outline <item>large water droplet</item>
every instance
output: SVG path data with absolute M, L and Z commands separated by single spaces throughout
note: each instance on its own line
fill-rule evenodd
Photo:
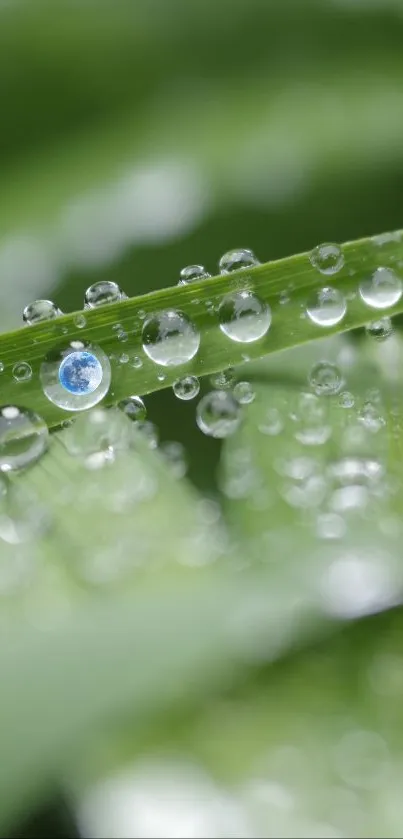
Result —
M 343 380 L 340 371 L 337 366 L 329 362 L 324 361 L 314 365 L 309 375 L 309 382 L 316 395 L 332 395 L 339 392 L 343 384 Z
M 244 290 L 227 295 L 222 301 L 218 309 L 220 328 L 225 335 L 236 342 L 245 343 L 253 342 L 263 337 L 267 332 L 271 323 L 271 311 L 269 306 L 252 292 Z
M 200 390 L 200 384 L 199 379 L 195 376 L 186 376 L 173 383 L 173 391 L 176 397 L 184 401 L 190 400 L 196 397 Z
M 183 364 L 191 360 L 197 353 L 200 343 L 200 335 L 190 318 L 182 312 L 174 310 L 165 310 L 149 317 L 144 324 L 142 333 L 143 349 L 152 361 L 162 366 L 175 366 Z
M 378 267 L 370 278 L 364 280 L 360 283 L 359 290 L 362 300 L 370 307 L 376 309 L 385 309 L 397 304 L 401 298 L 403 291 L 403 287 L 401 279 L 390 269 L 383 267 Z
M 343 295 L 339 290 L 329 286 L 320 289 L 314 292 L 309 298 L 307 302 L 306 311 L 308 316 L 313 323 L 321 327 L 331 327 L 341 322 L 345 315 L 347 310 L 347 306 L 346 301 Z
M 137 422 L 145 422 L 147 415 L 147 410 L 143 400 L 138 395 L 133 395 L 119 402 L 118 406 L 126 415 L 131 420 Z
M 32 369 L 28 362 L 22 361 L 15 364 L 12 369 L 13 377 L 17 382 L 22 382 L 29 381 L 32 377 Z
M 28 325 L 32 325 L 37 323 L 55 318 L 63 314 L 61 310 L 55 305 L 55 303 L 49 300 L 37 300 L 26 306 L 23 312 L 23 322 Z
M 37 414 L 29 410 L 12 405 L 5 405 L 0 410 L 0 470 L 5 472 L 19 469 L 25 467 L 39 459 L 48 447 L 48 428 L 43 419 Z
M 196 417 L 197 425 L 204 434 L 217 438 L 226 438 L 236 431 L 241 421 L 241 409 L 237 400 L 233 397 L 231 393 L 224 391 L 211 391 L 202 398 L 197 406 Z
M 228 274 L 235 270 L 251 268 L 260 264 L 252 250 L 248 249 L 235 249 L 227 252 L 222 256 L 219 262 L 219 270 L 221 274 Z
M 40 369 L 40 377 L 44 392 L 48 399 L 54 404 L 67 411 L 80 411 L 94 406 L 105 396 L 109 388 L 111 379 L 111 369 L 109 359 L 100 347 L 81 341 L 73 341 L 66 345 L 56 348 L 47 355 Z
M 370 323 L 366 327 L 366 334 L 378 341 L 382 341 L 387 339 L 391 335 L 393 331 L 392 319 L 386 316 Z
M 344 265 L 344 256 L 341 248 L 338 244 L 332 243 L 325 243 L 317 246 L 313 249 L 310 255 L 310 261 L 313 267 L 325 275 L 332 275 L 338 272 Z
M 211 276 L 206 270 L 204 266 L 200 265 L 190 265 L 182 269 L 180 273 L 180 279 L 178 285 L 186 285 L 190 283 L 202 280 Z
M 84 301 L 85 308 L 95 308 L 99 306 L 118 302 L 123 299 L 126 299 L 126 296 L 115 282 L 111 281 L 99 281 L 89 287 L 86 291 Z

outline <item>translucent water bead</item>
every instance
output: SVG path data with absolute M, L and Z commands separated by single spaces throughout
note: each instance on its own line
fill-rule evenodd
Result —
M 219 270 L 221 274 L 227 274 L 240 269 L 246 269 L 254 267 L 260 264 L 252 250 L 248 249 L 235 249 L 227 252 L 222 256 L 219 262 Z
M 378 341 L 383 341 L 390 337 L 393 331 L 393 327 L 392 320 L 386 316 L 384 317 L 372 322 L 366 326 L 366 334 Z
M 23 468 L 39 459 L 47 449 L 49 435 L 46 423 L 39 415 L 29 410 L 12 405 L 0 407 L 0 471 L 7 472 Z
M 53 319 L 63 314 L 61 310 L 55 305 L 55 303 L 49 300 L 36 300 L 25 307 L 23 314 L 23 322 L 28 325 L 33 325 L 40 322 Z
M 142 334 L 143 349 L 150 359 L 160 366 L 175 366 L 183 364 L 191 360 L 197 353 L 200 343 L 200 335 L 190 318 L 182 312 L 175 310 L 166 310 L 148 317 L 144 324 Z
M 226 438 L 235 432 L 239 426 L 241 421 L 241 408 L 239 403 L 230 392 L 224 391 L 211 391 L 202 398 L 197 406 L 196 417 L 196 421 L 199 428 L 204 434 L 217 438 Z
M 359 289 L 360 295 L 364 303 L 370 307 L 376 309 L 385 309 L 397 304 L 402 297 L 403 289 L 403 285 L 401 280 L 393 270 L 379 266 L 370 278 L 364 279 L 360 284 Z
M 316 395 L 333 395 L 339 392 L 344 384 L 342 376 L 338 367 L 332 363 L 323 361 L 314 365 L 309 375 L 309 382 Z
M 85 308 L 95 308 L 99 306 L 118 302 L 123 299 L 127 299 L 127 297 L 117 284 L 112 281 L 100 281 L 88 287 L 85 293 L 84 304 Z
M 97 404 L 106 394 L 109 388 L 111 379 L 111 369 L 109 359 L 101 348 L 84 341 L 73 341 L 66 345 L 57 347 L 47 355 L 40 369 L 40 379 L 45 394 L 52 403 L 67 411 L 78 411 L 87 409 Z
M 137 422 L 144 422 L 147 417 L 147 410 L 143 400 L 138 395 L 133 395 L 119 402 L 118 405 L 119 409 L 123 411 L 130 420 Z
M 332 243 L 325 243 L 319 245 L 313 249 L 310 255 L 310 261 L 313 267 L 323 274 L 328 275 L 332 275 L 338 272 L 344 266 L 344 256 L 341 248 L 338 244 Z
M 251 343 L 263 337 L 269 329 L 271 322 L 271 310 L 269 306 L 251 291 L 243 290 L 226 295 L 220 304 L 218 312 L 221 331 L 232 340 L 241 343 Z
M 173 385 L 173 391 L 175 396 L 182 401 L 187 401 L 196 397 L 200 390 L 200 383 L 198 377 L 189 375 L 177 380 Z
M 307 315 L 314 324 L 321 327 L 331 327 L 336 325 L 342 321 L 347 311 L 347 304 L 344 295 L 337 289 L 329 286 L 320 289 L 316 291 L 309 297 L 306 308 Z
M 193 282 L 199 281 L 203 279 L 211 277 L 210 273 L 206 271 L 205 267 L 201 265 L 190 265 L 182 269 L 180 273 L 180 279 L 178 285 L 186 285 Z

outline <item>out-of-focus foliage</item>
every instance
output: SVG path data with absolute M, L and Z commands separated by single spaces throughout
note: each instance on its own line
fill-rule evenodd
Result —
M 300 451 L 294 437 L 299 422 L 295 388 L 304 389 L 317 349 L 257 364 L 249 371 L 258 395 L 240 432 L 223 447 L 196 430 L 193 403 L 179 403 L 167 389 L 149 398 L 149 417 L 158 424 L 161 439 L 184 443 L 191 482 L 209 498 L 199 499 L 190 485 L 174 483 L 155 453 L 123 455 L 110 471 L 75 472 L 58 442 L 42 463 L 17 482 L 12 528 L 2 509 L 2 618 L 0 726 L 2 731 L 1 816 L 3 825 L 20 822 L 58 787 L 78 815 L 83 835 L 102 835 L 107 818 L 111 835 L 158 835 L 163 821 L 180 835 L 376 835 L 400 836 L 402 655 L 401 634 L 401 345 L 398 327 L 386 346 L 345 339 L 322 351 L 340 366 L 356 401 L 347 414 L 335 398 L 326 403 L 334 435 L 316 458 Z M 0 5 L 0 323 L 3 330 L 19 325 L 22 307 L 38 296 L 51 296 L 65 312 L 81 308 L 85 288 L 97 279 L 112 278 L 131 296 L 176 283 L 182 266 L 200 261 L 214 274 L 219 256 L 231 246 L 252 247 L 263 262 L 308 249 L 321 241 L 343 241 L 401 226 L 403 174 L 403 3 L 399 0 L 116 0 L 52 3 L 11 0 Z M 365 455 L 388 469 L 385 494 L 371 475 L 334 469 L 343 432 L 358 424 L 365 429 Z M 156 572 L 126 588 L 77 583 L 77 569 L 108 576 L 112 541 L 116 546 L 117 571 L 138 555 L 155 561 Z M 157 470 L 158 497 L 142 498 L 137 517 L 104 508 L 110 481 L 118 498 L 120 468 L 131 488 L 147 487 L 144 472 Z M 208 530 L 222 558 L 218 568 L 179 569 L 178 560 L 209 560 Z M 109 788 L 87 787 L 125 762 L 136 766 Z M 41 573 L 33 588 L 23 586 L 28 554 L 36 559 Z M 138 821 L 118 819 L 127 812 L 127 799 L 136 801 Z M 54 529 L 34 531 L 49 508 Z M 286 416 L 285 429 L 278 436 L 266 430 Z M 353 539 L 336 530 L 345 517 Z M 164 811 L 155 806 L 156 794 L 168 802 Z M 191 808 L 177 808 L 185 790 Z M 30 527 L 39 541 L 30 549 Z M 160 550 L 168 562 L 161 572 Z M 310 638 L 312 650 L 299 650 Z

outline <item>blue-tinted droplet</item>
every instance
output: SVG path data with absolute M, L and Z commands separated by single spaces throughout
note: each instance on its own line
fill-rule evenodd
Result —
M 84 350 L 70 353 L 62 361 L 59 368 L 59 380 L 62 387 L 70 393 L 77 395 L 84 395 L 92 393 L 98 388 L 102 380 L 103 373 L 101 363 L 93 353 Z

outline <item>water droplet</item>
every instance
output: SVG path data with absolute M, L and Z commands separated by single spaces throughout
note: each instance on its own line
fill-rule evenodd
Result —
M 387 339 L 391 335 L 393 331 L 392 319 L 386 316 L 378 320 L 374 321 L 366 326 L 366 334 L 378 341 L 382 341 Z
M 337 366 L 328 362 L 320 362 L 315 364 L 309 375 L 309 383 L 317 396 L 324 395 L 333 395 L 339 392 L 343 384 L 343 380 L 340 372 Z
M 323 445 L 330 438 L 332 429 L 327 420 L 328 418 L 327 405 L 315 395 L 310 393 L 300 393 L 295 418 L 298 425 L 295 435 L 296 439 L 304 445 Z
M 386 425 L 386 421 L 375 404 L 370 401 L 366 401 L 363 406 L 358 415 L 358 419 L 365 427 L 369 432 L 376 433 Z
M 349 391 L 345 391 L 340 394 L 339 399 L 339 403 L 340 407 L 345 408 L 351 408 L 353 407 L 355 403 L 355 399 L 353 394 Z
M 370 307 L 376 309 L 383 309 L 388 308 L 397 304 L 401 298 L 403 291 L 403 287 L 401 279 L 390 269 L 383 267 L 378 267 L 370 278 L 364 280 L 360 283 L 359 290 L 362 300 Z
M 166 377 L 165 376 L 165 375 L 161 373 L 157 375 L 157 380 L 160 382 L 164 382 Z
M 273 436 L 280 434 L 284 427 L 284 423 L 280 411 L 275 407 L 267 409 L 267 410 L 263 419 L 258 425 L 258 429 L 261 433 Z
M 196 397 L 200 390 L 200 383 L 198 377 L 189 375 L 177 380 L 173 385 L 173 391 L 176 397 L 184 401 L 190 400 Z
M 195 282 L 207 278 L 211 276 L 202 265 L 190 265 L 182 269 L 180 273 L 180 279 L 178 285 L 186 285 L 190 283 Z
M 55 303 L 49 300 L 37 300 L 26 306 L 23 312 L 23 322 L 28 325 L 32 325 L 37 323 L 55 318 L 63 314 L 59 308 L 55 304 Z
M 20 469 L 39 459 L 46 450 L 48 445 L 48 428 L 43 419 L 37 414 L 29 410 L 10 405 L 0 408 L 0 470 L 5 472 Z
M 120 342 L 124 342 L 128 341 L 128 336 L 127 332 L 121 329 L 117 333 L 117 337 L 119 341 Z
M 191 360 L 197 353 L 200 343 L 200 335 L 191 320 L 184 313 L 174 310 L 165 310 L 149 317 L 144 324 L 142 333 L 143 349 L 151 360 L 162 366 L 175 366 L 183 364 Z
M 119 402 L 118 406 L 132 421 L 141 422 L 145 422 L 147 415 L 146 407 L 141 397 L 134 395 Z
M 221 274 L 227 274 L 240 269 L 248 269 L 260 264 L 259 261 L 254 254 L 252 250 L 248 249 L 235 249 L 227 252 L 222 256 L 219 262 L 219 270 Z
M 119 358 L 119 361 L 121 364 L 125 364 L 129 362 L 129 355 L 126 353 L 122 353 Z
M 186 454 L 184 446 L 179 442 L 173 441 L 165 441 L 160 446 L 160 450 L 171 472 L 175 478 L 180 479 L 185 476 L 187 469 Z
M 32 369 L 28 362 L 17 362 L 13 367 L 12 371 L 15 381 L 20 382 L 24 382 L 30 380 L 32 376 Z
M 146 441 L 150 449 L 156 449 L 158 445 L 159 438 L 159 434 L 157 426 L 153 423 L 147 420 L 145 421 L 137 423 L 132 427 L 136 429 Z
M 196 414 L 196 421 L 199 428 L 205 434 L 217 438 L 226 438 L 235 432 L 239 426 L 241 421 L 241 412 L 240 405 L 230 392 L 215 390 L 205 395 L 198 404 Z
M 269 306 L 252 292 L 244 290 L 226 296 L 222 301 L 218 311 L 221 331 L 232 340 L 243 343 L 253 342 L 263 337 L 267 332 L 271 323 L 271 311 Z
M 111 455 L 118 449 L 126 449 L 129 445 L 131 427 L 121 412 L 115 408 L 106 409 L 101 407 L 97 407 L 92 410 L 79 415 L 71 426 L 63 434 L 62 441 L 71 455 L 80 457 L 87 457 L 94 454 L 105 453 Z
M 0 373 L 4 372 L 5 367 L 4 363 L 0 361 Z
M 332 275 L 338 272 L 344 266 L 344 256 L 341 248 L 338 244 L 332 243 L 325 243 L 317 246 L 313 249 L 310 255 L 310 261 L 313 267 L 325 275 Z
M 77 328 L 81 329 L 85 327 L 87 322 L 85 316 L 81 313 L 79 313 L 74 316 L 74 324 Z
M 347 305 L 344 296 L 339 290 L 329 286 L 316 291 L 309 297 L 306 308 L 307 315 L 314 324 L 323 327 L 331 327 L 341 322 L 345 315 L 347 310 Z
M 246 381 L 239 381 L 235 386 L 233 390 L 233 394 L 234 396 L 240 404 L 249 404 L 254 401 L 256 395 L 250 382 Z
M 130 363 L 131 366 L 136 369 L 140 369 L 142 367 L 143 363 L 141 358 L 137 356 L 135 356 L 131 358 Z
M 44 393 L 51 402 L 59 407 L 69 411 L 78 411 L 87 409 L 97 404 L 106 394 L 109 388 L 111 379 L 111 369 L 109 359 L 100 347 L 94 346 L 88 342 L 72 341 L 70 344 L 55 348 L 46 357 L 41 366 L 40 375 Z
M 85 308 L 95 308 L 99 306 L 118 302 L 126 297 L 116 283 L 111 281 L 99 281 L 89 287 L 86 291 L 84 301 Z
M 213 388 L 219 390 L 231 390 L 234 386 L 236 382 L 236 377 L 234 369 L 231 367 L 224 370 L 220 371 L 210 377 L 210 382 Z

